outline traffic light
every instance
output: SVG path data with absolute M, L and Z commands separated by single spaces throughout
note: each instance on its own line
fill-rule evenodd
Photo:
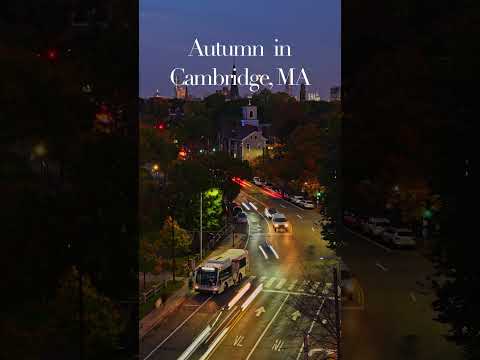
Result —
M 58 56 L 58 52 L 57 49 L 51 48 L 47 50 L 47 56 L 48 60 L 53 61 L 57 60 Z
M 425 209 L 423 213 L 423 218 L 427 219 L 431 219 L 433 215 L 432 211 L 429 209 Z

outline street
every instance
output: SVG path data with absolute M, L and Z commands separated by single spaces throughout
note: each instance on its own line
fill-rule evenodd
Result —
M 282 199 L 272 197 L 262 189 L 248 183 L 237 198 L 248 217 L 248 226 L 245 230 L 248 234 L 246 246 L 250 255 L 250 277 L 240 285 L 217 296 L 196 295 L 184 303 L 181 308 L 144 338 L 141 347 L 141 359 L 177 359 L 209 324 L 214 325 L 212 332 L 188 357 L 194 359 L 300 359 L 303 355 L 303 334 L 309 327 L 313 333 L 324 331 L 321 326 L 302 316 L 290 305 L 293 297 L 308 296 L 305 278 L 309 266 L 323 257 L 334 255 L 320 235 L 318 228 L 313 227 L 313 222 L 320 219 L 318 212 L 300 208 Z M 345 231 L 345 245 L 338 253 L 355 275 L 358 285 L 354 298 L 360 300 L 353 304 L 347 302 L 342 307 L 343 359 L 419 359 L 458 358 L 458 351 L 440 337 L 444 328 L 434 320 L 430 304 L 433 298 L 430 290 L 415 283 L 423 280 L 432 270 L 430 264 L 416 252 L 385 249 L 355 233 Z M 263 211 L 265 207 L 273 207 L 285 214 L 291 225 L 288 232 L 274 232 L 271 222 L 265 218 Z M 229 309 L 224 308 L 246 282 L 251 282 L 251 287 L 235 306 Z M 249 306 L 242 310 L 240 306 L 259 285 L 261 290 Z M 311 344 L 311 358 L 321 358 L 322 350 Z

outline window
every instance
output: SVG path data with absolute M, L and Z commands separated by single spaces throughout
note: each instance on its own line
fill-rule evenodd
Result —
M 250 118 L 253 118 L 253 111 L 250 111 Z
M 220 272 L 220 278 L 222 281 L 228 278 L 232 275 L 232 269 L 230 265 L 228 268 L 226 268 Z
M 242 268 L 246 266 L 246 258 L 242 258 L 239 262 L 239 267 Z
M 250 150 L 250 145 L 248 142 L 246 145 L 247 150 Z

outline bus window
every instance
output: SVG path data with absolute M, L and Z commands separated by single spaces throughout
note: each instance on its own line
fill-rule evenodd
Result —
M 202 286 L 213 286 L 217 284 L 217 271 L 204 271 L 200 269 L 200 270 L 197 271 L 196 279 L 196 283 Z

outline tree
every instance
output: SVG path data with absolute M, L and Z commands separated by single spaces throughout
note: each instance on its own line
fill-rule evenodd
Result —
M 191 242 L 192 240 L 190 234 L 185 230 L 181 228 L 177 222 L 173 220 L 174 235 L 174 239 L 172 239 L 172 218 L 168 217 L 165 222 L 158 236 L 154 241 L 154 245 L 160 254 L 167 254 L 171 248 L 173 242 L 175 249 L 175 253 L 183 255 L 189 254 L 191 250 Z
M 157 258 L 154 246 L 152 242 L 145 238 L 142 238 L 140 241 L 139 254 L 138 252 L 139 258 L 139 271 L 143 273 L 143 284 L 144 290 L 146 287 L 146 273 L 151 273 L 154 269 L 157 262 Z
M 320 348 L 324 350 L 322 359 L 340 360 L 339 352 L 341 339 L 340 336 L 340 312 L 335 299 L 338 295 L 334 274 L 337 270 L 338 262 L 334 259 L 325 259 L 318 263 L 318 261 L 309 267 L 304 267 L 304 292 L 309 296 L 293 296 L 288 299 L 289 306 L 298 311 L 299 316 L 311 320 L 305 325 L 296 321 L 292 322 L 292 326 L 304 339 L 304 344 L 308 344 L 303 350 L 307 352 L 315 348 Z M 314 321 L 316 326 L 312 328 L 309 324 Z

